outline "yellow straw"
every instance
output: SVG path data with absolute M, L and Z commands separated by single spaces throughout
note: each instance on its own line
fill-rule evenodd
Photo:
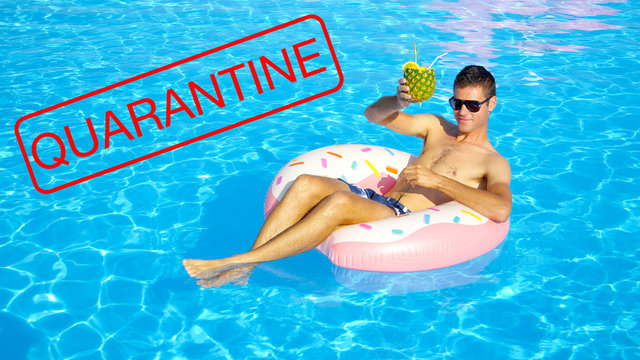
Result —
M 417 56 L 417 50 L 415 42 L 414 43 L 414 53 L 416 65 L 418 63 Z

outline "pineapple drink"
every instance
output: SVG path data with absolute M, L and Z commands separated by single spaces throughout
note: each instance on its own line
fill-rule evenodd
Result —
M 411 101 L 420 102 L 427 100 L 434 94 L 436 82 L 435 72 L 432 66 L 437 60 L 439 58 L 447 54 L 446 53 L 439 56 L 433 61 L 429 67 L 421 67 L 417 62 L 417 50 L 414 42 L 415 62 L 411 61 L 404 63 L 403 68 L 404 76 L 410 89 L 408 93 L 411 97 Z
M 404 76 L 410 89 L 408 93 L 411 97 L 412 101 L 420 102 L 428 99 L 434 94 L 436 80 L 435 77 L 435 72 L 433 68 L 429 69 L 424 67 L 420 67 L 417 63 L 411 61 L 404 64 L 403 68 Z

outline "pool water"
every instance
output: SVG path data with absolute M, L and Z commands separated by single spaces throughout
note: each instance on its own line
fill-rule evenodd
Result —
M 638 93 L 640 86 L 640 3 L 619 0 L 424 1 L 297 1 L 266 3 L 243 1 L 206 2 L 28 1 L 0 4 L 2 90 L 0 104 L 3 111 L 0 150 L 0 348 L 5 359 L 118 359 L 123 358 L 284 359 L 635 359 L 640 358 L 640 129 Z M 264 194 L 278 168 L 297 155 L 327 145 L 349 143 L 380 145 L 414 153 L 420 151 L 421 142 L 366 122 L 363 109 L 383 95 L 393 95 L 403 62 L 413 60 L 414 41 L 422 64 L 448 51 L 435 67 L 438 85 L 433 99 L 406 111 L 438 113 L 453 119 L 448 103 L 454 77 L 465 64 L 488 66 L 498 81 L 498 105 L 488 124 L 493 145 L 511 162 L 513 201 L 510 232 L 502 246 L 480 259 L 453 268 L 413 274 L 375 274 L 337 268 L 316 251 L 259 266 L 247 286 L 202 290 L 180 265 L 182 258 L 219 258 L 249 249 L 262 223 Z M 345 78 L 342 88 L 335 93 L 49 195 L 38 193 L 30 181 L 13 128 L 21 116 L 308 14 L 319 15 L 326 24 Z

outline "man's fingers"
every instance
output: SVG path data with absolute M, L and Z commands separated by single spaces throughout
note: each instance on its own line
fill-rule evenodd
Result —
M 408 95 L 409 88 L 408 86 L 400 85 L 397 88 L 397 92 L 399 93 Z
M 407 94 L 410 89 L 408 86 L 404 85 L 406 83 L 406 79 L 403 78 L 397 81 L 401 84 L 397 87 L 397 95 L 398 99 L 402 102 L 404 106 L 408 106 L 410 104 L 416 102 L 411 100 L 411 95 Z
M 398 86 L 397 89 L 400 92 L 408 92 L 410 89 L 410 87 L 406 85 L 402 85 L 402 84 Z

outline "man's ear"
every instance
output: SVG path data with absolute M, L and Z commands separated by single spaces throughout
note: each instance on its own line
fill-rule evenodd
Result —
M 488 107 L 490 112 L 493 111 L 497 104 L 497 98 L 498 97 L 494 96 L 489 100 L 489 107 Z

